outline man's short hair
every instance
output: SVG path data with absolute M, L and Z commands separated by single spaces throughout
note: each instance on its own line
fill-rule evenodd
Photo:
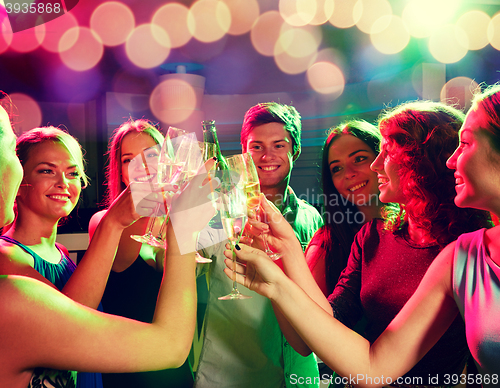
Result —
M 241 133 L 241 141 L 244 152 L 247 152 L 247 142 L 250 132 L 257 126 L 273 122 L 282 123 L 284 127 L 289 133 L 292 139 L 293 154 L 297 157 L 300 155 L 301 147 L 301 118 L 299 113 L 294 107 L 274 102 L 267 102 L 265 103 L 260 103 L 250 108 L 246 113 L 244 117 Z

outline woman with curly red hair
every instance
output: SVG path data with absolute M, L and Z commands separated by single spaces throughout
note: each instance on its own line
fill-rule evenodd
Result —
M 464 120 L 463 113 L 442 103 L 424 102 L 409 102 L 383 113 L 378 123 L 382 134 L 381 152 L 371 166 L 378 176 L 381 202 L 392 203 L 385 208 L 384 216 L 385 220 L 375 219 L 363 226 L 356 236 L 347 265 L 329 299 L 334 317 L 345 325 L 352 328 L 364 314 L 368 322 L 363 335 L 371 344 L 375 341 L 414 293 L 427 270 L 441 250 L 461 234 L 491 226 L 487 212 L 470 209 L 460 209 L 453 203 L 455 195 L 455 179 L 452 171 L 446 167 L 446 162 L 458 144 L 458 132 Z M 428 375 L 437 377 L 431 386 L 447 386 L 446 375 L 461 375 L 469 355 L 465 337 L 464 323 L 458 316 L 443 336 L 429 352 L 404 376 L 402 381 L 428 381 Z M 292 337 L 288 341 L 306 355 L 309 349 L 299 338 Z M 290 256 L 289 263 L 297 259 Z M 305 290 L 308 294 L 313 295 L 311 291 Z M 283 261 L 288 260 L 285 253 Z M 343 352 L 341 347 L 335 351 Z

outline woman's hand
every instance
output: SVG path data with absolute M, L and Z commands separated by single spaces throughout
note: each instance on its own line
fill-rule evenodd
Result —
M 267 241 L 276 251 L 283 254 L 288 251 L 294 248 L 300 249 L 302 251 L 301 247 L 290 224 L 285 219 L 272 202 L 268 201 L 264 194 L 260 194 L 260 217 L 253 216 L 249 214 L 248 226 L 245 232 L 255 240 L 253 241 L 259 241 L 258 249 L 262 247 L 259 236 L 266 235 Z
M 235 266 L 232 260 L 233 250 L 228 250 L 224 251 L 224 255 L 228 258 L 225 261 L 227 268 L 224 269 L 225 274 L 232 280 L 234 276 L 233 269 L 234 267 L 236 274 L 236 281 L 246 287 L 272 300 L 276 295 L 278 287 L 281 281 L 288 280 L 287 276 L 281 270 L 265 253 L 258 249 L 239 243 L 234 251 L 237 257 L 237 262 Z
M 215 161 L 211 159 L 204 164 L 190 182 L 184 187 L 182 191 L 174 196 L 172 203 L 170 212 L 171 224 L 175 231 L 176 238 L 182 254 L 195 251 L 195 240 L 197 235 L 207 224 L 215 214 L 215 207 L 214 203 L 215 199 L 213 190 L 218 186 L 219 181 L 210 177 L 207 173 Z

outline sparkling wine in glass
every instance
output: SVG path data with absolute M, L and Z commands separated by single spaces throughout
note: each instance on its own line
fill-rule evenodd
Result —
M 245 192 L 247 196 L 247 204 L 248 208 L 254 211 L 260 221 L 259 212 L 260 202 L 259 198 L 261 191 L 257 170 L 250 154 L 248 153 L 241 154 L 235 155 L 226 159 L 229 169 L 240 175 L 241 183 L 244 187 Z M 272 260 L 276 260 L 281 257 L 281 254 L 271 250 L 267 242 L 266 234 L 263 232 L 261 235 L 262 242 L 264 247 L 264 251 Z
M 187 135 L 188 135 L 184 130 L 172 127 L 170 127 L 162 145 L 159 157 L 157 161 L 156 170 L 156 181 L 152 188 L 162 188 L 167 185 L 175 184 L 179 178 L 184 167 L 184 161 L 178 157 L 178 152 Z M 133 235 L 130 237 L 141 243 L 159 247 L 165 247 L 165 243 L 161 236 L 165 228 L 163 223 L 158 235 L 154 236 L 153 229 L 156 217 L 159 217 L 162 204 L 158 204 L 149 220 L 145 235 Z M 168 214 L 169 203 L 175 192 L 167 191 L 162 189 L 164 205 Z M 166 213 L 164 224 L 169 216 Z
M 244 191 L 244 187 L 240 185 L 227 185 L 225 181 L 220 192 L 221 196 L 222 208 L 220 212 L 221 220 L 224 230 L 228 237 L 232 252 L 233 266 L 236 266 L 236 261 L 235 246 L 239 241 L 242 235 L 247 219 L 247 204 L 246 195 Z M 237 289 L 236 274 L 233 267 L 232 285 L 232 289 L 230 293 L 217 299 L 221 300 L 226 300 L 247 299 L 252 297 L 243 294 Z

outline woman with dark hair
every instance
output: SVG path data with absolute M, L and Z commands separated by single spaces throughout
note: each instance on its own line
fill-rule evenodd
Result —
M 351 120 L 331 129 L 322 150 L 321 177 L 324 206 L 324 226 L 317 231 L 311 240 L 305 253 L 308 265 L 318 285 L 326 296 L 330 295 L 338 281 L 340 274 L 346 266 L 354 237 L 364 223 L 380 217 L 381 204 L 378 198 L 379 193 L 376 173 L 369 168 L 379 152 L 381 136 L 379 130 L 374 126 L 365 121 L 359 120 Z
M 452 171 L 446 168 L 446 162 L 458 144 L 458 131 L 463 121 L 463 114 L 455 109 L 440 103 L 422 102 L 411 102 L 402 105 L 384 113 L 378 123 L 383 137 L 381 151 L 371 167 L 378 175 L 381 202 L 399 203 L 398 211 L 389 209 L 386 220 L 374 220 L 365 225 L 356 236 L 347 266 L 329 299 L 334 317 L 347 326 L 352 328 L 363 313 L 368 320 L 364 336 L 371 344 L 375 341 L 414 293 L 427 270 L 444 246 L 457 238 L 459 234 L 491 226 L 487 212 L 468 209 L 459 209 L 453 204 L 455 179 Z M 406 374 L 394 385 L 417 386 L 450 386 L 458 383 L 450 381 L 447 377 L 461 374 L 468 356 L 463 321 L 456 317 L 440 339 L 424 357 Z M 358 369 L 339 367 L 340 363 L 331 363 L 331 354 L 317 351 L 317 347 L 311 346 L 323 361 L 342 376 L 346 377 L 345 372 Z M 340 355 L 350 351 L 348 342 L 339 346 L 337 334 L 333 335 L 327 330 L 321 330 L 323 337 L 335 339 L 329 346 Z M 282 225 L 271 223 L 271 229 L 276 228 L 277 232 L 269 238 L 283 247 L 290 234 Z M 293 345 L 307 355 L 311 341 L 307 337 L 307 345 L 293 336 Z M 253 289 L 259 286 L 256 276 L 248 276 L 248 260 L 245 279 L 253 279 Z M 285 312 L 286 317 L 301 336 L 305 332 L 297 328 L 295 321 Z M 326 326 L 332 320 L 324 317 Z M 294 246 L 288 240 L 286 246 Z M 295 306 L 299 310 L 305 306 Z M 294 255 L 300 254 L 294 249 Z M 430 383 L 429 376 L 434 378 Z M 278 304 L 281 311 L 283 306 Z
M 117 251 L 102 300 L 104 312 L 146 322 L 152 322 L 156 304 L 156 300 L 162 279 L 164 250 L 132 240 L 131 235 L 143 235 L 149 222 L 154 222 L 154 218 L 145 217 L 124 229 L 119 242 Z M 106 173 L 108 191 L 104 202 L 109 206 L 121 192 L 132 181 L 142 182 L 155 178 L 160 148 L 164 138 L 160 131 L 149 121 L 142 119 L 126 121 L 113 133 L 109 147 L 109 162 Z M 119 387 L 189 387 L 193 385 L 193 377 L 188 359 L 180 368 L 140 373 L 103 374 L 103 385 L 110 388 Z M 89 232 L 91 240 L 100 220 L 108 213 L 108 208 L 95 214 L 89 222 Z M 136 164 L 132 163 L 135 157 L 144 152 L 144 159 L 148 165 L 148 176 L 146 176 L 144 167 L 140 163 Z M 153 230 L 156 236 L 160 223 L 156 223 Z

